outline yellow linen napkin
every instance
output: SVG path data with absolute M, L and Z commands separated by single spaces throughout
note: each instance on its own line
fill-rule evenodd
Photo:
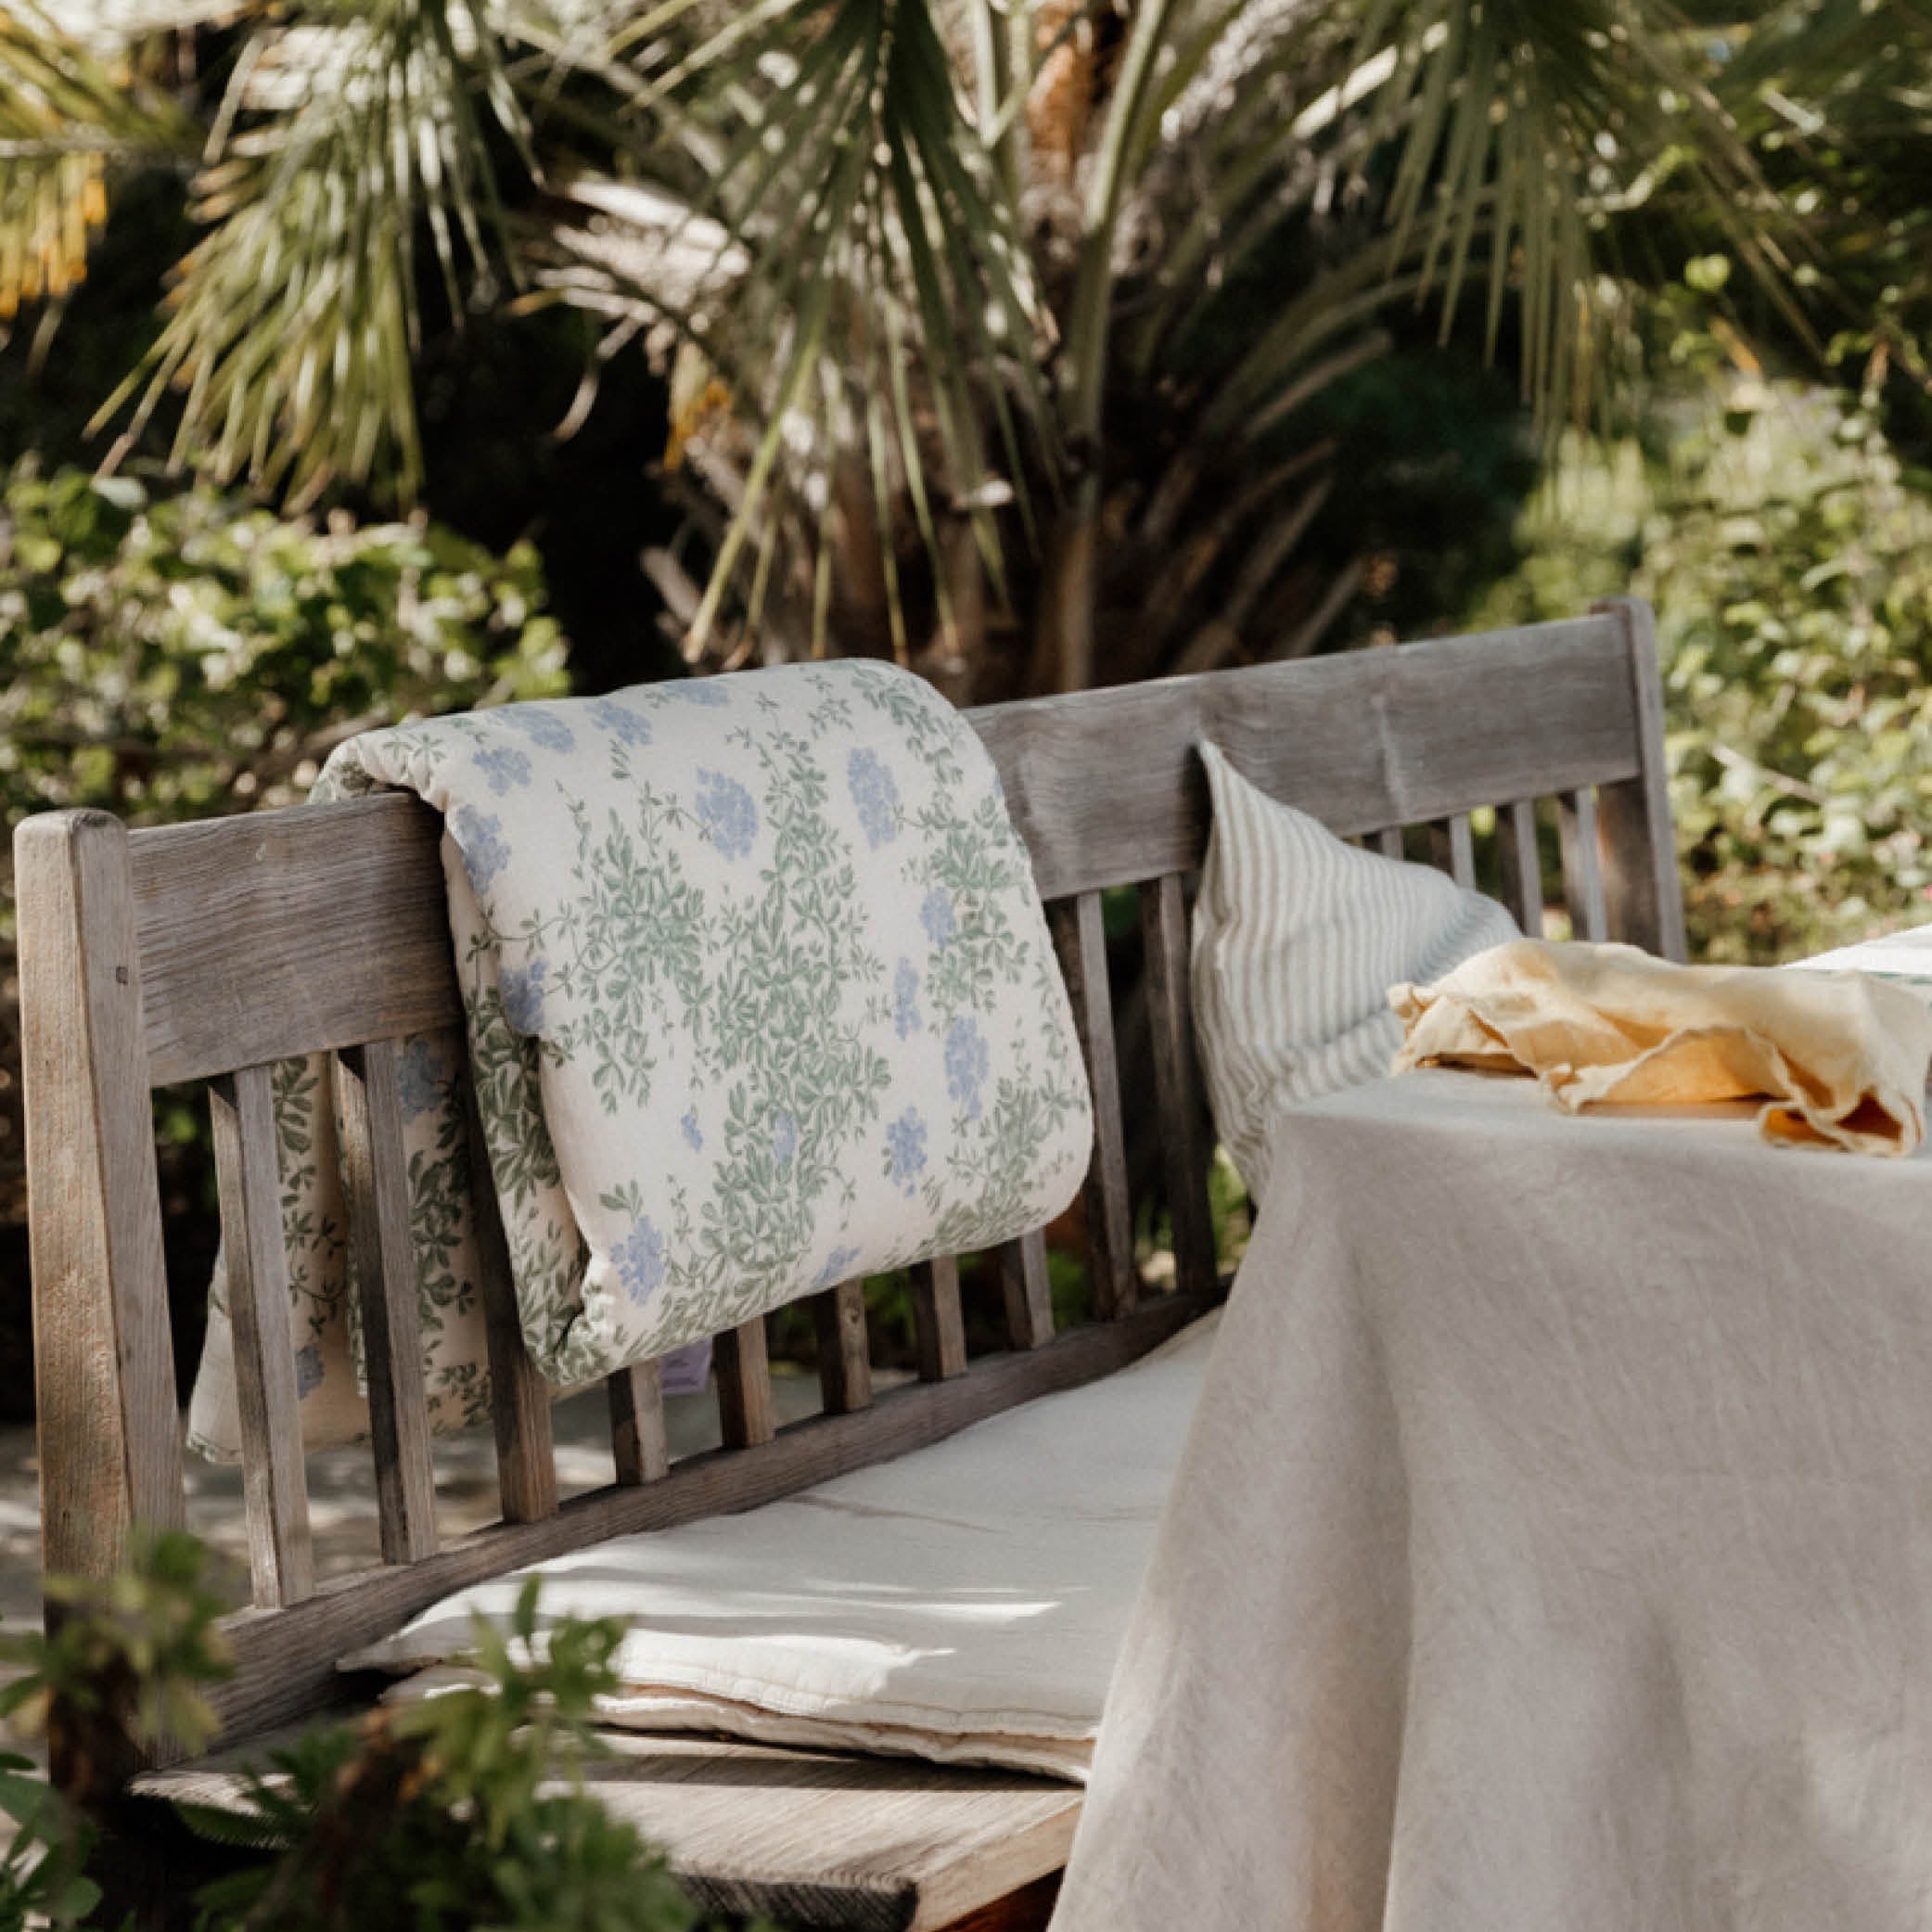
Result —
M 1432 986 L 1397 985 L 1388 996 L 1407 1034 L 1392 1071 L 1437 1064 L 1526 1070 L 1569 1112 L 1593 1103 L 1685 1104 L 1763 1096 L 1759 1131 L 1772 1142 L 1823 1145 L 1856 1152 L 1907 1155 L 1924 1139 L 1924 1094 L 1932 1049 L 1932 1010 L 1907 992 L 1858 972 L 1684 966 L 1665 962 L 1631 946 L 1525 940 L 1502 944 L 1474 956 Z

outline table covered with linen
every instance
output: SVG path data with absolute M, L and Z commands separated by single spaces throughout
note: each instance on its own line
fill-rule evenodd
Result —
M 1169 1932 L 1179 1926 L 1301 1932 L 1618 1932 L 1922 1927 L 1932 1918 L 1932 1163 L 1775 1147 L 1759 1135 L 1752 1103 L 1685 1110 L 1559 1112 L 1528 1079 L 1427 1069 L 1286 1110 L 1274 1130 L 1268 1196 L 1229 1307 L 1112 1688 L 1056 1932 Z

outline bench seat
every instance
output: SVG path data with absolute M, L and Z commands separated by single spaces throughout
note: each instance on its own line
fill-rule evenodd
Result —
M 1044 1926 L 1083 1798 L 1079 1786 L 1017 1772 L 943 1767 L 911 1759 L 851 1757 L 709 1739 L 606 1733 L 610 1754 L 585 1766 L 586 1782 L 605 1807 L 659 1847 L 702 1907 L 714 1911 L 769 1913 L 788 1926 L 838 1928 L 838 1932 L 928 1932 L 938 1927 L 1019 1932 Z M 134 1786 L 139 1796 L 234 1810 L 240 1808 L 239 1766 L 262 1763 L 305 1727 L 298 1725 L 208 1757 L 145 1773 Z

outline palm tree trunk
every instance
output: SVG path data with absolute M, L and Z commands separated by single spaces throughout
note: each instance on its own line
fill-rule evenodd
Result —
M 1171 9 L 1171 0 L 1145 0 L 1134 15 L 1090 183 L 1081 258 L 1065 339 L 1066 429 L 1076 476 L 1054 534 L 1039 615 L 1034 672 L 1043 687 L 1072 692 L 1093 683 L 1102 480 L 1098 468 L 1114 275 L 1115 235 L 1128 182 L 1145 140 L 1147 101 Z
M 1052 529 L 1037 616 L 1038 625 L 1031 683 L 1035 692 L 1071 692 L 1090 687 L 1094 680 L 1100 495 L 1100 480 L 1096 472 L 1081 475 Z

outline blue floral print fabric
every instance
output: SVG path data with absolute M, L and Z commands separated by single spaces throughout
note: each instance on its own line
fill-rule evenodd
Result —
M 1009 1240 L 1067 1205 L 1088 1166 L 1093 1120 L 1073 1025 L 1024 846 L 1009 822 L 992 763 L 970 726 L 925 683 L 879 662 L 845 660 L 636 688 L 607 697 L 503 708 L 375 732 L 342 746 L 322 776 L 319 798 L 402 787 L 441 810 L 452 930 L 481 1119 L 530 1351 L 551 1382 L 569 1387 L 711 1335 L 835 1281 Z M 488 1375 L 469 1215 L 459 1041 L 447 1034 L 403 1042 L 399 1064 L 434 1424 L 455 1427 L 486 1414 Z M 278 1070 L 278 1116 L 309 1440 L 339 1439 L 361 1426 L 326 1065 Z M 224 1335 L 215 1333 L 190 1424 L 193 1439 L 219 1454 L 230 1420 L 220 1382 Z

